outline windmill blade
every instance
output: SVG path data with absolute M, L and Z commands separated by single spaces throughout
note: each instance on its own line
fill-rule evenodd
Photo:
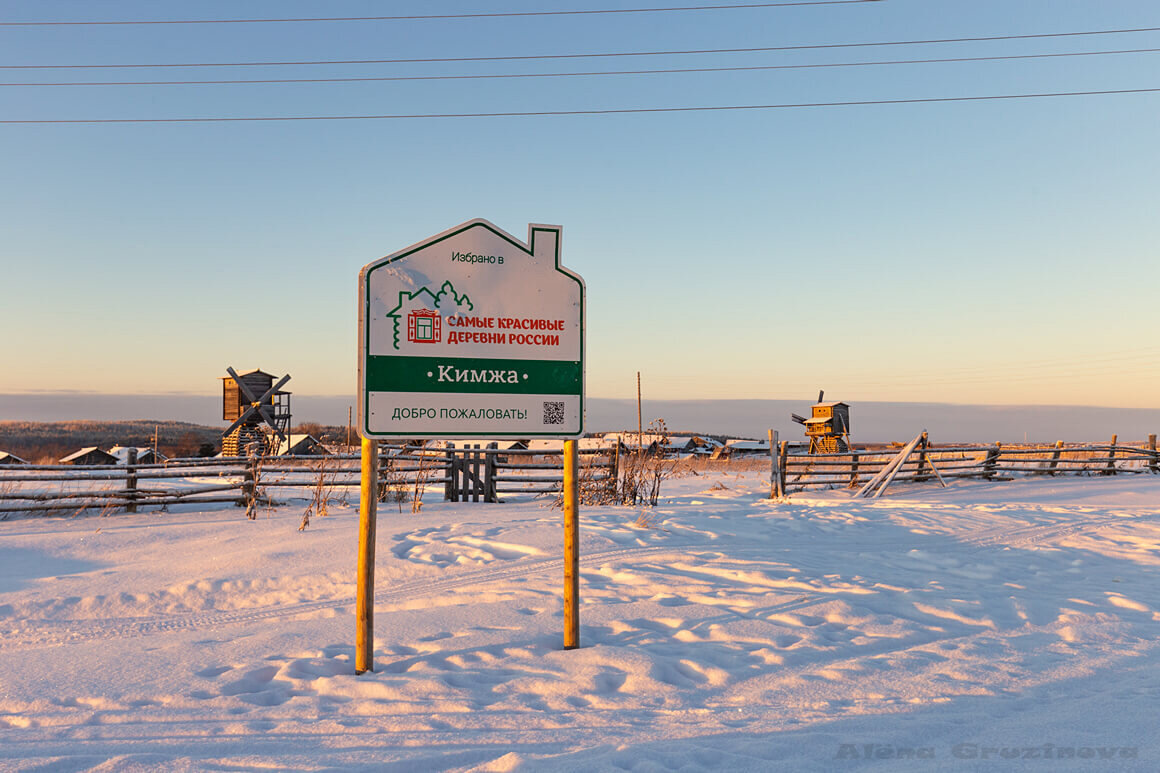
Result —
M 238 427 L 246 423 L 249 416 L 259 410 L 256 404 L 252 404 L 245 409 L 242 413 L 223 433 L 224 436 L 227 436 L 231 433 Z
M 820 390 L 817 402 L 820 403 L 824 402 L 823 401 L 824 395 L 824 390 Z
M 795 413 L 791 413 L 791 419 L 796 423 L 804 425 L 806 422 L 805 418 Z
M 276 383 L 259 398 L 253 401 L 261 403 L 264 402 L 275 393 L 280 390 L 283 385 L 290 380 L 291 376 L 288 374 Z
M 261 403 L 281 389 L 291 378 L 290 373 L 282 378 L 269 389 L 260 397 L 255 398 L 253 393 L 237 374 L 232 367 L 227 367 L 227 373 L 233 378 L 244 395 L 250 403 Z

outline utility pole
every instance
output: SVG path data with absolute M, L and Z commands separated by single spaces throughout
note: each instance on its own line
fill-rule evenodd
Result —
M 638 452 L 643 450 L 643 437 L 642 422 L 641 399 L 641 384 L 640 373 L 638 370 L 637 374 L 638 412 Z

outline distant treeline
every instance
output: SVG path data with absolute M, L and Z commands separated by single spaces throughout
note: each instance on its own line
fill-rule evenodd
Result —
M 97 446 L 106 450 L 116 445 L 146 447 L 153 447 L 156 438 L 157 450 L 167 456 L 196 456 L 209 450 L 215 454 L 220 447 L 221 429 L 183 422 L 147 421 L 97 421 L 35 422 L 8 421 L 0 423 L 0 451 L 6 451 L 34 463 L 52 463 L 84 447 Z
M 229 425 L 214 427 L 185 422 L 140 420 L 122 421 L 76 421 L 57 422 L 0 421 L 0 452 L 9 452 L 32 463 L 50 464 L 82 448 L 96 446 L 106 450 L 116 445 L 152 448 L 156 439 L 157 450 L 168 457 L 192 457 L 216 454 L 220 450 L 222 432 Z M 356 447 L 360 441 L 356 429 L 310 422 L 294 426 L 290 432 L 309 434 L 327 444 L 342 445 L 349 442 Z M 710 433 L 670 431 L 671 436 L 695 435 L 725 442 L 727 436 Z
M 156 437 L 157 450 L 167 457 L 190 457 L 214 455 L 220 451 L 222 431 L 228 426 L 212 427 L 185 422 L 140 420 L 126 421 L 77 421 L 60 422 L 34 422 L 12 421 L 0 422 L 0 452 L 7 452 L 33 463 L 50 464 L 82 448 L 94 446 L 107 450 L 116 445 L 153 448 Z M 291 433 L 307 433 L 326 443 L 345 443 L 348 428 L 309 423 L 291 428 Z M 353 433 L 352 443 L 358 444 L 358 433 Z

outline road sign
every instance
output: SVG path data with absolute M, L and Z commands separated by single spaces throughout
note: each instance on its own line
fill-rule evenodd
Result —
M 583 432 L 584 396 L 584 280 L 560 265 L 561 226 L 531 224 L 527 245 L 484 220 L 477 218 L 365 266 L 359 277 L 359 428 L 364 438 L 507 437 L 576 437 Z

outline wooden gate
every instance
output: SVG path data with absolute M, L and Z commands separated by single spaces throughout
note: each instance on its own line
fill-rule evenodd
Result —
M 445 485 L 445 501 L 481 501 L 493 503 L 497 502 L 496 479 L 497 444 L 492 442 L 483 450 L 479 444 L 472 445 L 467 444 L 462 448 L 447 448 L 448 462 L 448 470 Z

